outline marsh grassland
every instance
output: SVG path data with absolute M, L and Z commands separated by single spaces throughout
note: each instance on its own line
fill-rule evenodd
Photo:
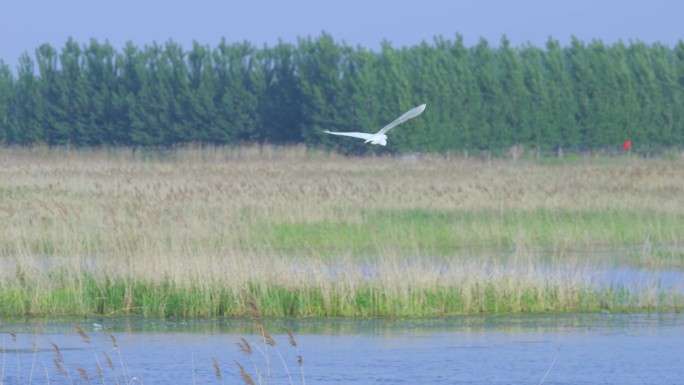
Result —
M 628 157 L 546 160 L 488 160 L 433 156 L 349 158 L 304 148 L 191 148 L 159 153 L 119 150 L 0 149 L 0 314 L 5 317 L 31 315 L 126 314 L 196 316 L 245 315 L 249 298 L 256 298 L 264 316 L 412 317 L 485 312 L 521 312 L 667 309 L 682 308 L 682 287 L 665 289 L 656 282 L 639 288 L 596 280 L 595 269 L 621 265 L 636 269 L 684 269 L 684 159 L 647 159 Z

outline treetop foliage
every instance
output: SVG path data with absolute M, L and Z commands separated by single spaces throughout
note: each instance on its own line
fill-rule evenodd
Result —
M 189 50 L 172 41 L 138 47 L 129 42 L 120 50 L 96 40 L 81 45 L 70 38 L 59 51 L 46 43 L 35 50 L 35 56 L 22 55 L 14 73 L 6 63 L 0 62 L 0 142 L 10 145 L 141 146 L 167 147 L 185 143 L 218 145 L 247 143 L 300 144 L 335 147 L 344 152 L 375 151 L 351 139 L 327 136 L 322 130 L 374 132 L 410 108 L 427 102 L 426 113 L 390 134 L 390 148 L 396 152 L 503 151 L 514 144 L 539 150 L 616 148 L 629 139 L 638 148 L 652 150 L 667 147 L 684 147 L 684 41 L 672 47 L 636 42 L 607 45 L 598 40 L 587 43 L 574 39 L 565 48 L 551 38 L 543 48 L 532 46 L 512 47 L 504 35 L 496 47 L 483 40 L 468 48 L 459 34 L 453 39 L 438 37 L 415 46 L 398 48 L 385 41 L 377 52 L 335 41 L 331 35 L 324 33 L 316 38 L 300 38 L 295 45 L 281 42 L 272 47 L 222 41 L 214 48 L 195 42 Z

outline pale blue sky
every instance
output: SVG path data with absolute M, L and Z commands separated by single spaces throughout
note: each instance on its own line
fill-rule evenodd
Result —
M 648 43 L 660 42 L 671 46 L 684 37 L 684 1 L 676 0 L 635 1 L 631 0 L 579 0 L 565 1 L 543 0 L 347 0 L 343 1 L 331 0 L 249 0 L 235 1 L 205 0 L 183 1 L 120 0 L 114 1 L 82 0 L 0 0 L 0 59 L 15 70 L 20 55 L 25 52 L 32 54 L 41 43 L 49 43 L 60 50 L 70 36 L 83 45 L 93 37 L 102 42 L 106 39 L 118 50 L 129 40 L 139 47 L 154 41 L 162 43 L 172 39 L 189 49 L 193 40 L 215 47 L 223 36 L 228 42 L 249 41 L 259 46 L 276 44 L 279 38 L 287 42 L 296 42 L 297 36 L 319 36 L 322 30 L 330 33 L 336 40 L 376 50 L 384 38 L 397 47 L 414 45 L 438 35 L 451 39 L 459 32 L 468 45 L 476 44 L 481 36 L 496 46 L 504 33 L 515 47 L 528 43 L 542 47 L 550 35 L 565 45 L 573 35 L 584 41 L 599 39 L 609 44 L 619 41 L 639 40 Z

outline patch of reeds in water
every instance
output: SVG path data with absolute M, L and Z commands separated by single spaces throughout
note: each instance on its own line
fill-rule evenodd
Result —
M 6 333 L 12 338 L 8 346 L 3 334 L 0 369 L 0 384 L 11 383 L 21 384 L 46 383 L 64 383 L 69 385 L 87 383 L 113 383 L 117 385 L 144 385 L 144 378 L 135 374 L 127 365 L 115 336 L 107 331 L 99 331 L 107 334 L 112 344 L 98 354 L 95 345 L 88 334 L 81 326 L 74 324 L 73 330 L 93 356 L 93 362 L 86 364 L 72 361 L 58 344 L 47 338 L 52 356 L 51 363 L 44 360 L 45 349 L 39 348 L 38 343 L 32 343 L 30 367 L 27 372 L 21 372 L 26 365 L 22 365 L 21 360 L 26 350 L 18 345 L 16 332 Z M 256 335 L 261 340 L 251 341 L 243 337 L 236 342 L 237 348 L 249 363 L 246 368 L 239 360 L 234 362 L 237 369 L 235 373 L 248 385 L 277 383 L 276 378 L 285 378 L 290 385 L 297 383 L 305 385 L 304 362 L 293 333 L 288 327 L 282 326 L 289 345 L 295 351 L 295 361 L 291 363 L 287 362 L 276 341 L 267 330 L 254 297 L 248 302 L 248 315 L 257 331 Z M 221 383 L 225 383 L 224 370 L 216 357 L 212 357 L 211 362 L 215 379 Z M 192 384 L 196 384 L 194 361 L 192 367 Z M 13 357 L 15 362 L 16 372 L 14 365 L 10 365 Z M 280 367 L 284 373 L 277 373 Z M 297 373 L 292 370 L 296 365 Z M 41 359 L 37 360 L 40 352 Z M 12 352 L 17 353 L 12 357 Z M 73 351 L 73 347 L 67 350 Z
M 144 383 L 138 376 L 131 375 L 126 365 L 114 334 L 108 333 L 111 343 L 107 350 L 98 353 L 90 338 L 83 328 L 77 325 L 73 325 L 75 333 L 81 338 L 83 342 L 92 353 L 94 365 L 72 362 L 67 358 L 67 353 L 51 340 L 47 339 L 52 353 L 51 364 L 43 359 L 37 363 L 38 352 L 43 350 L 38 344 L 38 342 L 32 343 L 30 368 L 26 374 L 22 372 L 21 358 L 24 354 L 19 352 L 23 350 L 17 343 L 17 335 L 14 331 L 8 333 L 12 340 L 9 346 L 3 337 L 2 356 L 2 362 L 0 374 L 0 384 L 8 383 L 25 384 L 38 383 L 42 384 L 59 383 L 71 384 L 78 383 L 92 383 L 96 382 L 104 384 L 108 383 L 131 385 Z M 10 366 L 5 364 L 10 361 L 11 350 L 15 352 L 16 374 L 12 371 Z M 55 374 L 61 378 L 55 378 Z
M 428 316 L 459 313 L 664 308 L 681 307 L 681 291 L 665 292 L 654 283 L 651 289 L 635 291 L 626 286 L 607 285 L 596 281 L 591 267 L 612 264 L 679 269 L 684 266 L 684 161 L 628 158 L 576 160 L 558 164 L 540 162 L 443 158 L 439 156 L 350 158 L 298 148 L 197 148 L 155 153 L 126 150 L 72 151 L 45 149 L 0 149 L 0 266 L 0 313 L 5 316 L 70 314 L 246 315 L 248 297 L 256 296 L 268 316 Z

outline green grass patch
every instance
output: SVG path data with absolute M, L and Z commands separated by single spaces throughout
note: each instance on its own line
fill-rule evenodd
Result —
M 662 291 L 648 292 L 637 292 L 621 286 L 602 286 L 580 285 L 560 279 L 539 281 L 513 278 L 483 277 L 473 282 L 437 283 L 423 286 L 410 284 L 400 287 L 370 278 L 356 282 L 352 287 L 344 287 L 333 281 L 322 284 L 288 286 L 258 282 L 246 282 L 241 291 L 233 287 L 206 288 L 201 286 L 179 287 L 167 281 L 156 283 L 131 282 L 124 279 L 96 279 L 90 276 L 83 276 L 76 280 L 66 281 L 60 286 L 45 290 L 32 284 L 0 287 L 0 314 L 4 317 L 30 316 L 117 315 L 138 315 L 159 317 L 174 316 L 186 317 L 209 316 L 246 316 L 251 299 L 257 300 L 264 317 L 389 317 L 400 318 L 446 316 L 460 314 L 538 313 L 543 312 L 583 312 L 603 310 L 662 310 L 681 309 L 684 298 L 682 293 Z
M 410 255 L 416 252 L 442 255 L 470 250 L 512 250 L 518 247 L 567 248 L 590 251 L 598 249 L 603 250 L 613 248 L 622 249 L 627 245 L 633 247 L 645 242 L 668 243 L 675 234 L 684 233 L 684 215 L 641 211 L 608 210 L 578 211 L 540 209 L 532 210 L 458 210 L 452 211 L 416 209 L 369 210 L 361 209 L 357 217 L 361 220 L 327 220 L 316 222 L 288 222 L 268 223 L 265 219 L 252 233 L 255 243 L 269 245 L 271 249 L 289 253 L 303 254 L 311 253 L 331 257 L 344 253 L 359 256 L 373 255 L 383 250 L 392 250 L 398 255 Z

